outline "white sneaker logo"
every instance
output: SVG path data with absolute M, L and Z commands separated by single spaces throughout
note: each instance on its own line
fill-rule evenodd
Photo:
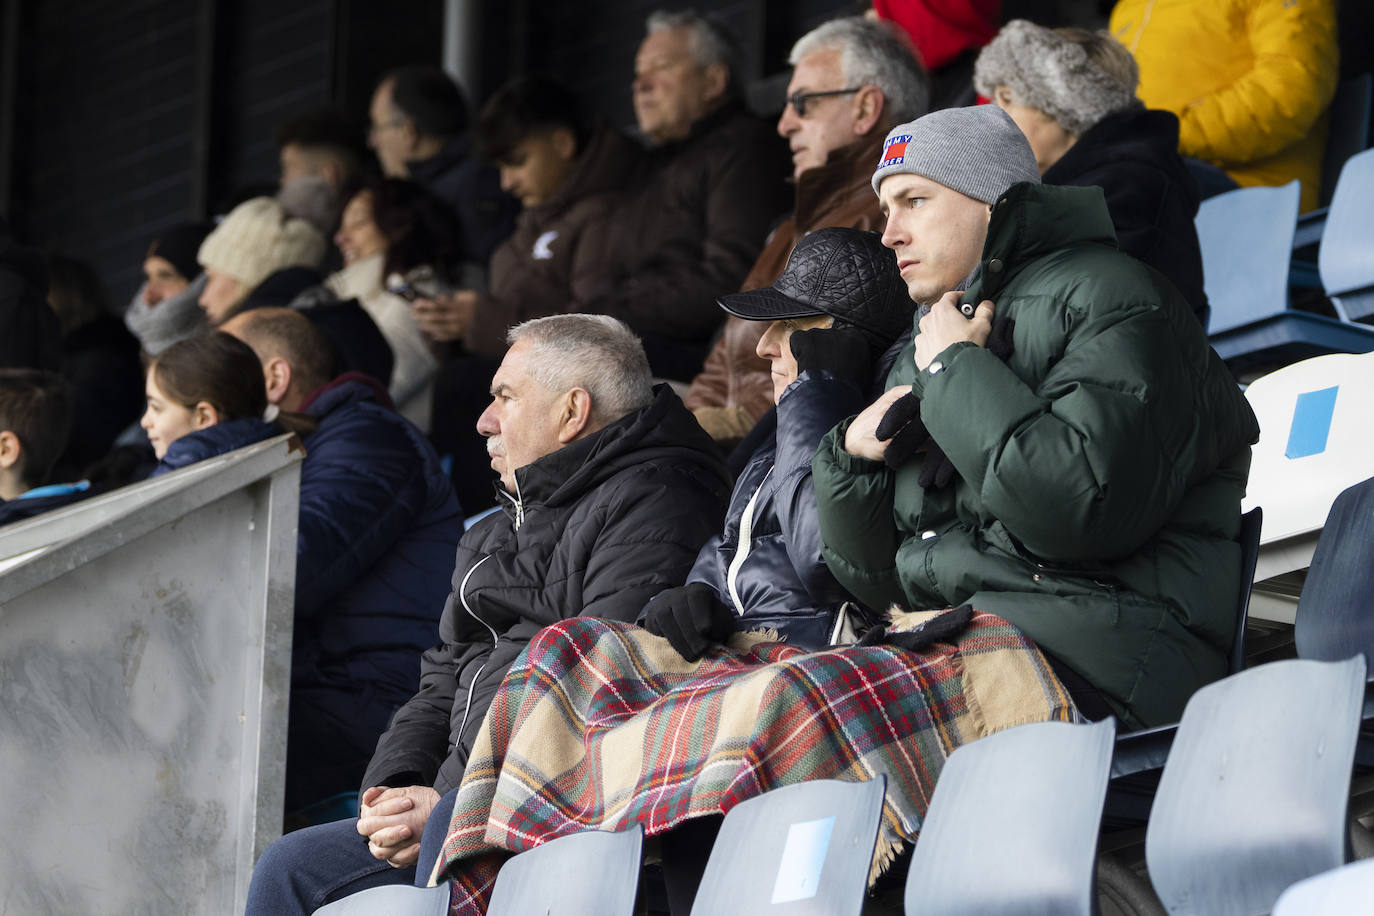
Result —
M 556 230 L 551 230 L 544 233 L 536 239 L 532 251 L 532 257 L 537 260 L 545 260 L 553 258 L 553 253 L 550 247 L 551 243 L 556 239 L 558 234 Z

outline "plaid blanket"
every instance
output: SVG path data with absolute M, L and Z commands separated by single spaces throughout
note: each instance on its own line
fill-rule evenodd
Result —
M 513 665 L 492 704 L 467 767 L 434 876 L 454 879 L 452 914 L 484 913 L 499 866 L 510 855 L 567 834 L 591 829 L 620 830 L 639 822 L 651 837 L 690 818 L 727 812 L 739 802 L 785 784 L 822 778 L 862 781 L 883 772 L 889 782 L 872 878 L 916 835 L 942 764 L 956 746 L 1026 721 L 1077 720 L 1076 709 L 1037 648 L 1011 624 L 991 614 L 977 612 L 956 643 L 936 643 L 920 654 L 887 646 L 853 647 L 809 653 L 759 634 L 736 634 L 731 643 L 695 663 L 685 662 L 666 641 L 628 624 L 588 618 L 570 619 L 542 630 Z

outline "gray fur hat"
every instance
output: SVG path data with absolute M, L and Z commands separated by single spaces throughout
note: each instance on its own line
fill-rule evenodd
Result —
M 1023 181 L 1039 183 L 1041 179 L 1035 157 L 1025 136 L 1005 112 L 992 104 L 971 107 L 942 109 L 896 127 L 889 133 L 884 143 L 882 156 L 871 181 L 876 194 L 883 179 L 894 174 L 914 174 L 934 181 L 976 200 L 991 204 L 1011 185 Z
M 1071 134 L 1080 136 L 1108 115 L 1137 104 L 1135 78 L 1128 85 L 1098 65 L 1083 46 L 1051 30 L 1018 18 L 1007 23 L 993 40 L 979 53 L 974 70 L 974 85 L 980 94 L 992 99 L 997 86 L 1009 86 L 1013 103 L 1041 110 Z M 1123 59 L 1133 74 L 1138 72 L 1128 52 Z

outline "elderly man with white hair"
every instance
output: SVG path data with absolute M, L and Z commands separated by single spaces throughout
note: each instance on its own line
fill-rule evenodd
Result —
M 477 522 L 459 541 L 452 588 L 439 624 L 441 643 L 422 655 L 419 692 L 397 712 L 378 744 L 364 779 L 359 816 L 290 833 L 267 850 L 254 872 L 247 913 L 303 913 L 367 887 L 413 881 L 423 826 L 441 796 L 459 784 L 475 737 L 502 677 L 536 632 L 549 623 L 583 615 L 632 622 L 651 596 L 683 582 L 702 544 L 717 529 L 731 489 L 724 467 L 711 441 L 667 386 L 651 387 L 648 365 L 638 339 L 616 319 L 594 315 L 561 315 L 527 321 L 509 331 L 511 346 L 491 383 L 492 402 L 477 423 L 501 482 L 501 510 Z

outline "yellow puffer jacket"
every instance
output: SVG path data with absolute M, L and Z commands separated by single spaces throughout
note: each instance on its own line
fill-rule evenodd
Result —
M 1171 110 L 1180 118 L 1180 152 L 1221 167 L 1242 186 L 1285 184 L 1295 178 L 1302 180 L 1302 210 L 1317 206 L 1327 129 L 1326 111 L 1334 94 L 1338 76 L 1335 0 L 1119 0 L 1110 17 L 1110 31 L 1134 54 L 1140 69 L 1139 95 L 1148 107 Z

